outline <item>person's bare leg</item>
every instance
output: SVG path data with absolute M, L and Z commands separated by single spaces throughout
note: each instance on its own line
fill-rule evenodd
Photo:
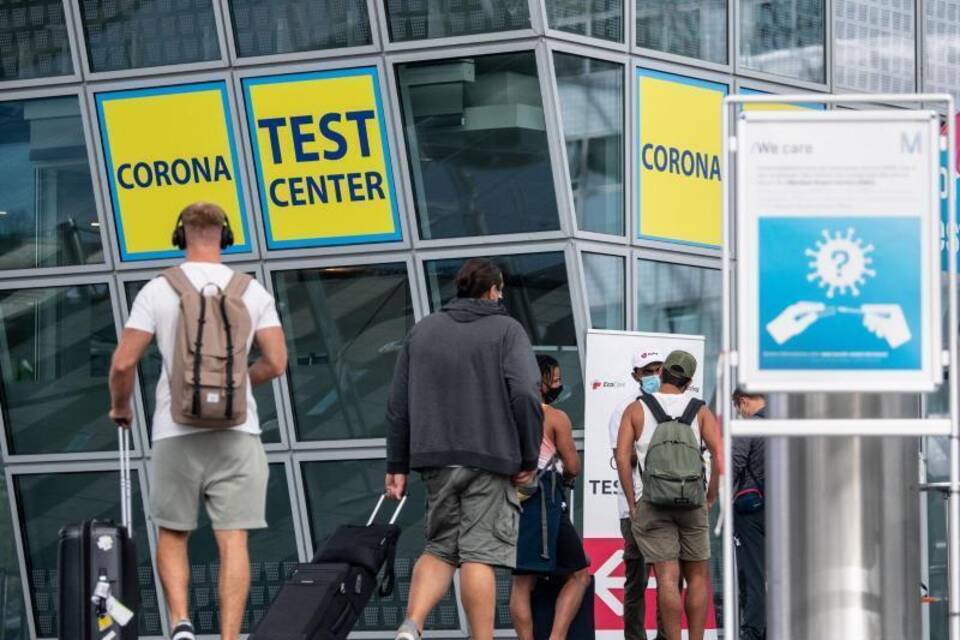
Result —
M 510 610 L 515 631 L 519 640 L 534 640 L 531 597 L 537 579 L 535 575 L 515 575 L 513 578 L 510 601 Z
M 220 559 L 219 584 L 219 599 L 221 635 L 222 640 L 238 640 L 250 585 L 250 566 L 247 542 L 248 538 L 247 532 L 243 530 L 214 530 L 219 549 Z
M 461 598 L 468 620 L 471 632 L 470 636 L 472 640 L 492 640 L 493 636 L 496 604 L 496 584 L 494 567 L 488 565 L 476 563 L 464 563 L 461 568 Z
M 188 618 L 188 592 L 190 575 L 188 559 L 187 544 L 189 532 L 176 531 L 159 527 L 157 558 L 157 568 L 165 594 L 172 624 Z
M 417 562 L 414 569 L 411 584 L 406 617 L 416 623 L 418 631 L 422 632 L 426 619 L 434 608 L 447 593 L 451 585 L 456 568 L 452 565 L 429 553 L 423 553 Z
M 680 571 L 677 561 L 659 562 L 654 564 L 654 569 L 657 581 L 658 610 L 662 618 L 663 627 L 667 640 L 681 640 L 681 595 L 677 585 Z
M 687 617 L 690 640 L 703 640 L 708 604 L 708 591 L 711 587 L 709 577 L 709 570 L 707 561 L 699 561 L 697 562 L 682 562 L 682 571 L 687 583 L 687 592 L 685 602 L 685 610 Z
M 589 569 L 585 568 L 572 574 L 568 577 L 557 598 L 554 618 L 550 640 L 565 640 L 572 623 L 580 609 L 583 598 L 590 581 Z

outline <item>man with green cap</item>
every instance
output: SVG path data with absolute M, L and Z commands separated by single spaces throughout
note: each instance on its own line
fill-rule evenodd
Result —
M 685 607 L 689 630 L 689 640 L 703 640 L 707 617 L 710 583 L 708 563 L 710 556 L 708 511 L 717 497 L 723 461 L 719 428 L 715 417 L 702 401 L 688 391 L 697 368 L 696 358 L 688 352 L 677 350 L 668 355 L 662 367 L 660 391 L 652 394 L 644 394 L 624 411 L 619 431 L 616 454 L 618 472 L 631 514 L 632 530 L 640 550 L 647 562 L 653 565 L 658 584 L 658 608 L 662 616 L 667 640 L 680 640 L 682 599 L 678 584 L 681 574 L 687 584 Z M 631 460 L 635 453 L 645 482 L 639 503 L 633 487 Z M 711 453 L 712 461 L 709 482 L 704 490 L 702 451 L 704 447 Z M 658 474 L 649 477 L 645 471 L 649 462 Z M 681 466 L 673 470 L 662 465 L 672 460 Z M 691 474 L 701 480 L 689 482 Z M 654 435 L 663 428 L 659 438 Z

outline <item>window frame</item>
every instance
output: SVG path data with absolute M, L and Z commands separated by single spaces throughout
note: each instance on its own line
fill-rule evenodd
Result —
M 632 5 L 637 0 L 622 0 L 622 17 L 623 23 L 622 40 L 618 42 L 592 36 L 587 36 L 557 29 L 550 26 L 549 15 L 546 4 L 556 0 L 541 0 L 538 4 L 542 12 L 541 19 L 546 37 L 552 41 L 562 41 L 558 44 L 565 42 L 572 45 L 581 45 L 629 54 L 631 50 L 629 39 L 632 30 L 628 23 L 633 14 Z M 594 53 L 593 57 L 597 57 Z
M 727 74 L 733 74 L 735 69 L 734 61 L 738 50 L 734 47 L 735 28 L 737 24 L 735 20 L 739 11 L 740 0 L 725 0 L 727 16 L 726 32 L 727 38 L 726 49 L 727 63 L 719 63 L 648 48 L 637 45 L 636 40 L 637 35 L 636 26 L 636 4 L 638 0 L 627 0 L 630 5 L 630 40 L 629 44 L 631 53 L 643 59 L 645 64 L 648 60 L 653 60 L 668 63 L 683 65 L 687 68 L 711 71 Z
M 388 12 L 383 2 L 377 8 L 377 20 L 382 36 L 381 40 L 382 46 L 381 50 L 386 54 L 428 49 L 478 45 L 503 42 L 520 39 L 533 38 L 544 34 L 543 14 L 540 5 L 542 0 L 527 0 L 528 10 L 530 18 L 530 28 L 517 29 L 506 31 L 494 31 L 463 35 L 418 39 L 396 42 L 390 38 L 390 29 Z
M 6 100 L 6 93 L 13 90 L 35 88 L 47 88 L 53 85 L 66 85 L 82 81 L 83 77 L 78 51 L 82 44 L 75 29 L 75 23 L 73 15 L 73 3 L 68 0 L 61 0 L 64 12 L 64 27 L 66 28 L 70 51 L 72 70 L 71 74 L 36 78 L 0 81 L 0 91 Z
M 635 303 L 634 278 L 635 270 L 629 267 L 634 255 L 630 247 L 587 242 L 578 242 L 576 246 L 576 264 L 578 271 L 578 276 L 583 287 L 583 299 L 586 305 L 585 317 L 588 329 L 598 329 L 592 326 L 592 319 L 590 311 L 590 299 L 587 282 L 585 254 L 594 254 L 607 257 L 619 258 L 623 260 L 624 294 L 623 298 L 625 307 L 624 314 L 624 331 L 629 331 L 635 324 L 634 318 L 636 314 Z

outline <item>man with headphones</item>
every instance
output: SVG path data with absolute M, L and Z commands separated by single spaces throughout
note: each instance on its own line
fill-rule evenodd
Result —
M 250 584 L 247 531 L 266 527 L 265 514 L 268 467 L 262 443 L 257 408 L 250 388 L 284 374 L 287 360 L 286 342 L 273 298 L 255 279 L 242 289 L 242 300 L 251 324 L 245 351 L 248 355 L 254 340 L 263 355 L 249 368 L 246 388 L 246 415 L 237 416 L 233 427 L 204 428 L 176 422 L 177 408 L 172 404 L 170 377 L 173 367 L 181 309 L 181 295 L 190 295 L 190 285 L 201 293 L 211 284 L 225 292 L 235 272 L 221 262 L 221 252 L 235 242 L 227 216 L 217 204 L 200 202 L 189 205 L 179 214 L 171 242 L 187 254 L 177 273 L 158 276 L 145 285 L 137 296 L 112 361 L 110 376 L 111 404 L 110 416 L 119 425 L 129 427 L 133 418 L 131 402 L 137 364 L 155 335 L 164 366 L 156 389 L 156 407 L 153 418 L 150 508 L 152 521 L 158 526 L 157 566 L 167 599 L 175 640 L 196 640 L 187 607 L 190 570 L 187 549 L 188 536 L 197 526 L 199 503 L 202 497 L 220 550 L 219 593 L 221 636 L 224 640 L 238 640 Z

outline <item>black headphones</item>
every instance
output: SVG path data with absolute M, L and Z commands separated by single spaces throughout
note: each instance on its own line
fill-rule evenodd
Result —
M 171 241 L 174 246 L 181 250 L 185 250 L 187 245 L 186 239 L 186 235 L 181 213 L 178 217 L 175 228 L 172 234 Z M 224 219 L 224 224 L 221 228 L 220 248 L 225 249 L 233 245 L 235 241 L 233 232 L 228 218 L 225 214 Z

